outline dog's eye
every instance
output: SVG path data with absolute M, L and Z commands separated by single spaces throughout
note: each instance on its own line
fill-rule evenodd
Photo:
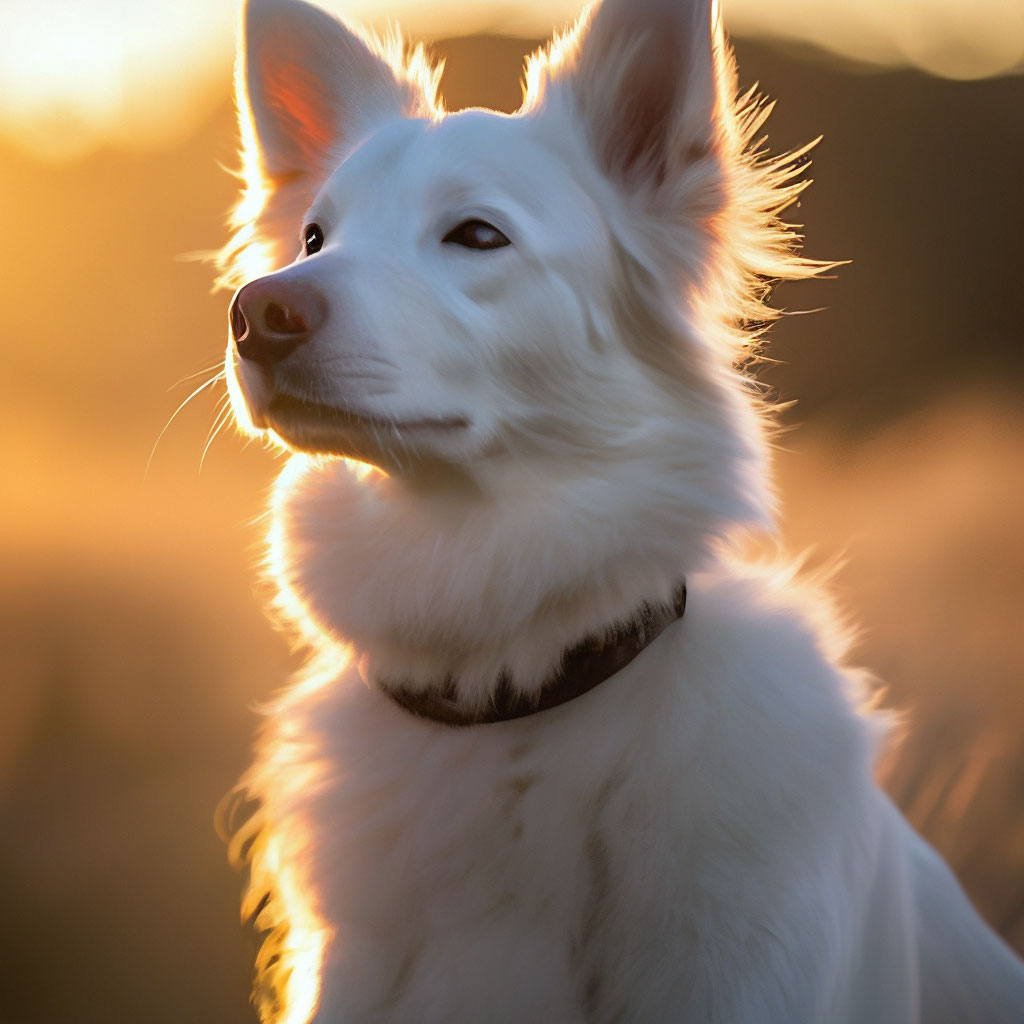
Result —
M 304 235 L 304 253 L 308 256 L 320 251 L 323 245 L 324 238 L 322 230 L 319 225 L 312 223 L 305 228 Z
M 450 231 L 443 239 L 443 243 L 457 245 L 471 249 L 483 250 L 494 249 L 510 245 L 510 241 L 502 232 L 492 225 L 480 219 L 471 219 L 461 223 Z

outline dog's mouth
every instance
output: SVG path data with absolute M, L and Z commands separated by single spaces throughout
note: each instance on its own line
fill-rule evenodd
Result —
M 359 412 L 346 407 L 315 402 L 279 391 L 270 399 L 256 425 L 272 429 L 289 447 L 308 453 L 366 458 L 381 448 L 405 448 L 420 437 L 447 435 L 468 429 L 471 422 L 463 415 L 386 417 Z

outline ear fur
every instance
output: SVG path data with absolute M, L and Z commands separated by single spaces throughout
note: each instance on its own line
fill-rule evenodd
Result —
M 236 74 L 236 98 L 243 141 L 244 197 L 235 215 L 236 235 L 220 257 L 224 284 L 233 285 L 291 262 L 297 251 L 303 213 L 333 169 L 374 130 L 389 119 L 403 117 L 433 117 L 437 114 L 435 98 L 439 72 L 430 66 L 421 48 L 407 55 L 398 36 L 386 42 L 359 33 L 328 13 L 302 0 L 245 0 Z
M 540 94 L 552 92 L 567 101 L 583 120 L 598 161 L 608 175 L 623 184 L 656 186 L 710 150 L 717 104 L 716 48 L 713 37 L 713 0 L 606 0 L 585 12 L 573 30 L 529 68 L 527 107 L 537 102 Z
M 767 153 L 761 129 L 772 108 L 753 90 L 738 96 L 735 62 L 724 35 L 718 0 L 606 0 L 587 9 L 572 29 L 528 61 L 523 114 L 553 119 L 560 131 L 572 120 L 582 121 L 596 164 L 627 199 L 638 198 L 652 217 L 626 217 L 616 230 L 621 246 L 637 268 L 667 268 L 672 277 L 662 290 L 672 296 L 685 281 L 698 334 L 732 362 L 750 363 L 750 352 L 779 313 L 768 304 L 772 282 L 813 277 L 837 265 L 805 259 L 798 254 L 800 235 L 780 217 L 810 181 L 803 176 L 812 144 L 774 158 Z
M 416 107 L 418 98 L 411 83 L 399 80 L 385 61 L 360 36 L 325 11 L 298 0 L 249 0 L 244 9 L 243 62 L 247 99 L 265 170 L 275 176 L 298 174 L 314 175 L 337 161 L 343 150 L 352 148 L 378 124 Z

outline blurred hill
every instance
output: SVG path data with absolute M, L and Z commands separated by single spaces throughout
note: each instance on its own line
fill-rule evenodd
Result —
M 218 247 L 236 183 L 216 165 L 234 166 L 235 133 L 226 73 L 218 112 L 180 150 L 143 157 L 105 151 L 73 165 L 42 165 L 0 148 L 1 425 L 7 437 L 0 536 L 0 693 L 0 866 L 8 925 L 0 939 L 4 1019 L 14 1024 L 246 1022 L 247 955 L 235 923 L 237 886 L 212 827 L 213 808 L 244 767 L 255 718 L 249 707 L 282 683 L 294 661 L 261 615 L 252 582 L 264 491 L 280 463 L 257 447 L 217 440 L 197 475 L 218 389 L 200 395 L 170 427 L 144 480 L 148 451 L 174 408 L 204 377 L 166 393 L 175 380 L 218 363 L 225 337 L 226 295 L 210 295 L 211 270 L 179 255 Z M 846 548 L 851 564 L 838 577 L 848 605 L 869 628 L 859 654 L 885 676 L 893 704 L 915 708 L 911 736 L 888 771 L 895 795 L 954 862 L 987 915 L 1024 949 L 1024 762 L 1020 612 L 1024 604 L 1024 540 L 1020 535 L 1024 457 L 1019 316 L 1024 218 L 1019 169 L 1024 161 L 1024 77 L 958 84 L 909 73 L 859 75 L 740 43 L 743 82 L 759 80 L 780 105 L 769 127 L 777 150 L 825 132 L 814 166 L 816 181 L 795 218 L 806 223 L 811 256 L 855 261 L 830 280 L 779 293 L 784 305 L 825 312 L 783 320 L 774 332 L 770 381 L 784 398 L 799 398 L 780 471 L 789 539 L 798 546 L 817 541 L 823 560 Z M 450 58 L 443 86 L 451 105 L 517 106 L 523 41 L 481 37 L 438 45 Z

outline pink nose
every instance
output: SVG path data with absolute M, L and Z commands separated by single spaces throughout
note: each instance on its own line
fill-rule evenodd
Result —
M 283 275 L 274 274 L 254 281 L 241 288 L 233 298 L 229 312 L 231 332 L 239 357 L 268 366 L 282 360 L 307 340 L 326 319 L 328 305 L 321 293 L 305 280 L 290 280 Z

